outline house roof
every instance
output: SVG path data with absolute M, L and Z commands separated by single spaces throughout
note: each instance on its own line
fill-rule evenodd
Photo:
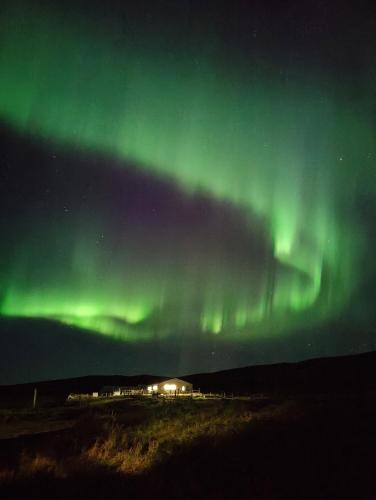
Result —
M 183 383 L 187 385 L 192 385 L 191 383 L 182 379 L 178 378 L 172 378 L 168 379 L 162 379 L 158 382 L 154 383 L 155 384 L 168 383 L 175 382 L 179 382 Z

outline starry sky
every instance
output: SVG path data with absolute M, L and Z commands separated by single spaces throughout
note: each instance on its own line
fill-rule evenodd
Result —
M 101 373 L 168 373 L 174 375 L 246 365 L 366 351 L 376 348 L 375 279 L 376 154 L 375 117 L 376 51 L 376 21 L 370 2 L 344 3 L 324 1 L 272 2 L 165 0 L 130 2 L 69 1 L 3 0 L 0 10 L 0 340 L 1 353 L 0 383 Z

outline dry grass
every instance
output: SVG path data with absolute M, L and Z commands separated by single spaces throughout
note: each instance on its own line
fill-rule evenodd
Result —
M 19 475 L 26 477 L 31 477 L 40 474 L 52 474 L 56 476 L 61 476 L 60 469 L 57 462 L 54 458 L 43 455 L 39 453 L 33 456 L 23 452 L 20 463 L 19 471 Z
M 99 499 L 150 498 L 208 499 L 251 498 L 259 499 L 274 498 L 376 498 L 374 454 L 376 445 L 373 430 L 376 410 L 373 396 L 366 399 L 363 395 L 357 398 L 305 398 L 288 400 L 271 398 L 263 401 L 201 401 L 183 402 L 153 401 L 145 402 L 119 401 L 114 405 L 82 409 L 74 420 L 74 425 L 70 430 L 2 441 L 0 448 L 0 499 L 31 498 L 65 500 L 66 498 Z
M 201 411 L 193 411 L 186 408 L 178 414 L 172 415 L 163 415 L 159 418 L 155 418 L 142 425 L 130 429 L 126 429 L 117 423 L 111 423 L 104 434 L 89 448 L 83 452 L 82 458 L 91 462 L 108 466 L 122 472 L 130 474 L 142 472 L 167 455 L 173 454 L 182 447 L 186 447 L 203 438 L 219 438 L 229 433 L 238 431 L 251 420 L 251 413 L 247 411 L 235 412 L 236 411 L 224 412 L 212 408 Z
M 15 479 L 15 475 L 16 475 L 14 470 L 6 469 L 0 469 L 0 484 L 10 482 Z
M 182 402 L 171 401 L 143 406 L 143 418 L 136 424 L 129 424 L 129 418 L 132 413 L 138 415 L 139 411 L 137 407 L 126 407 L 115 412 L 106 409 L 99 413 L 85 412 L 76 421 L 69 438 L 72 446 L 68 444 L 62 455 L 56 452 L 56 443 L 37 450 L 24 449 L 18 458 L 18 465 L 0 470 L 0 484 L 21 478 L 28 478 L 45 475 L 56 477 L 71 477 L 78 473 L 86 472 L 90 474 L 95 468 L 102 468 L 123 474 L 136 474 L 144 472 L 165 458 L 205 439 L 215 440 L 231 433 L 240 431 L 252 418 L 251 413 L 241 404 L 215 402 L 207 403 L 199 403 L 190 401 Z M 76 447 L 73 452 L 73 442 Z

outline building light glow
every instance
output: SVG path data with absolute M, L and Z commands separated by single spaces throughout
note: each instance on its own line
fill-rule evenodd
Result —
M 187 389 L 186 388 L 185 386 L 182 386 L 181 389 L 183 392 Z
M 175 391 L 176 389 L 176 384 L 164 384 L 164 390 L 169 391 Z
M 148 392 L 152 392 L 152 386 L 148 386 L 147 388 Z
M 153 385 L 153 389 L 152 387 L 153 391 L 157 391 L 158 390 L 158 386 L 157 385 Z

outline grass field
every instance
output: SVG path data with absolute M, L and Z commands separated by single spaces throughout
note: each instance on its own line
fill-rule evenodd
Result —
M 359 396 L 342 395 L 299 397 L 286 399 L 273 397 L 253 398 L 246 400 L 126 400 L 108 401 L 82 406 L 73 404 L 61 407 L 36 410 L 1 411 L 0 416 L 2 438 L 0 444 L 0 499 L 29 498 L 49 499 L 88 498 L 257 498 L 315 498 L 326 499 L 343 498 L 370 499 L 376 497 L 375 433 L 376 401 L 373 394 Z

